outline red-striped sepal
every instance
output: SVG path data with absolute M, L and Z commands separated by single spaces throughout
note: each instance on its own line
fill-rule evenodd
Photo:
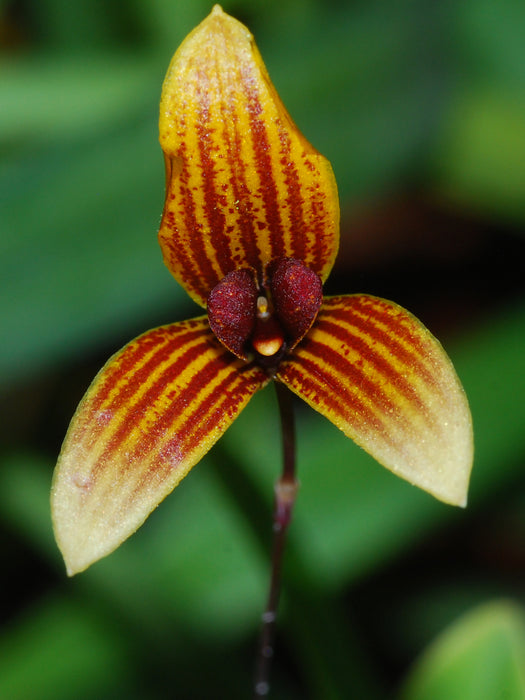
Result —
M 234 357 L 214 337 L 205 318 L 193 320 L 157 328 L 140 336 L 111 358 L 95 379 L 79 406 L 68 431 L 55 472 L 52 490 L 52 508 L 55 533 L 70 575 L 83 570 L 95 561 L 111 552 L 139 527 L 154 508 L 163 500 L 224 432 L 255 392 L 269 380 L 263 371 Z
M 326 417 L 382 464 L 397 474 L 446 502 L 457 505 L 465 505 L 473 454 L 472 423 L 467 401 L 451 362 L 439 343 L 421 323 L 408 312 L 391 302 L 365 295 L 326 298 L 313 327 L 291 356 L 279 368 L 276 377 Z
M 291 120 L 272 84 L 250 33 L 243 25 L 226 14 L 216 5 L 209 16 L 187 37 L 172 59 L 163 87 L 160 109 L 160 140 L 166 163 L 166 197 L 159 238 L 165 262 L 174 276 L 197 302 L 204 306 L 209 292 L 230 272 L 243 268 L 254 270 L 259 286 L 267 283 L 267 267 L 273 261 L 288 257 L 298 259 L 325 280 L 332 266 L 338 247 L 339 208 L 336 184 L 330 164 L 305 139 Z

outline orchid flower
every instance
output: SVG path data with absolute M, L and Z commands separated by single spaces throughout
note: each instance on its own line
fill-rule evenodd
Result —
M 52 510 L 56 538 L 71 576 L 114 550 L 135 531 L 228 428 L 256 392 L 273 380 L 297 394 L 388 469 L 447 503 L 464 506 L 472 460 L 472 425 L 466 397 L 451 363 L 438 341 L 415 317 L 394 303 L 366 294 L 323 297 L 322 287 L 334 263 L 339 243 L 339 209 L 336 185 L 330 164 L 303 137 L 281 103 L 248 29 L 217 7 L 185 40 L 172 59 L 163 87 L 160 108 L 160 140 L 166 163 L 166 196 L 159 237 L 164 260 L 172 275 L 207 313 L 199 317 L 147 331 L 115 354 L 98 374 L 75 413 L 61 451 L 52 485 Z

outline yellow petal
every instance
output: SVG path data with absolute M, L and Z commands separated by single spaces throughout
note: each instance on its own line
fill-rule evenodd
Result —
M 280 257 L 291 257 L 301 260 L 324 280 L 330 271 L 337 251 L 339 212 L 336 184 L 330 164 L 306 140 L 296 128 L 276 92 L 249 31 L 216 5 L 209 16 L 187 37 L 172 59 L 163 87 L 160 110 L 160 141 L 166 160 L 166 200 L 159 236 L 165 262 L 172 273 L 194 299 L 203 306 L 210 290 L 232 270 L 245 267 L 254 270 L 260 284 L 266 283 L 267 265 Z
M 70 575 L 80 572 L 95 561 L 111 552 L 139 527 L 154 508 L 163 500 L 224 432 L 255 392 L 269 380 L 263 371 L 234 357 L 212 335 L 205 317 L 154 329 L 134 340 L 112 358 L 97 376 L 79 406 L 68 431 L 55 472 L 52 490 L 52 513 L 56 538 Z
M 291 356 L 278 370 L 277 377 L 385 466 L 398 475 L 446 502 L 456 505 L 465 505 L 473 455 L 472 423 L 467 400 L 450 360 L 439 343 L 417 319 L 394 303 L 366 295 L 352 295 L 325 299 L 313 328 Z

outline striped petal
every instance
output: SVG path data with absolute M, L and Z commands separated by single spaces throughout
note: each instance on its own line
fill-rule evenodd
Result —
M 226 15 L 217 4 L 209 16 L 187 37 L 172 60 L 163 87 L 160 110 L 160 141 L 166 160 L 166 197 L 159 238 L 166 265 L 193 298 L 203 306 L 211 289 L 232 270 L 245 267 L 255 271 L 259 284 L 266 284 L 266 269 L 271 261 L 283 257 L 291 257 L 301 260 L 325 281 L 337 252 L 339 211 L 336 185 L 330 164 L 300 134 L 277 95 L 249 31 L 241 23 Z
M 71 576 L 112 551 L 140 526 L 153 509 L 163 500 L 224 432 L 255 392 L 267 382 L 266 374 L 258 368 L 234 357 L 213 337 L 205 317 L 151 330 L 129 344 L 109 361 L 96 378 L 79 406 L 68 431 L 55 472 L 52 491 L 52 510 L 56 538 Z
M 397 474 L 446 502 L 465 506 L 468 483 L 473 457 L 472 425 L 467 400 L 451 363 L 438 341 L 408 312 L 391 302 L 365 295 L 326 298 L 311 332 L 277 371 L 277 377 L 385 466 Z

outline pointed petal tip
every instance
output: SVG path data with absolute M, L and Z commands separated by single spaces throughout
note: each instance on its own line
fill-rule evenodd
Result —
M 473 460 L 468 459 L 462 463 L 460 460 L 454 459 L 447 470 L 440 470 L 437 465 L 441 455 L 437 454 L 435 463 L 420 464 L 421 473 L 415 478 L 401 473 L 397 474 L 415 486 L 425 491 L 442 502 L 455 507 L 466 508 L 468 500 L 468 489 Z M 431 476 L 430 480 L 427 475 Z
M 220 4 L 215 4 L 209 14 L 189 33 L 181 46 L 187 44 L 189 39 L 205 43 L 209 39 L 210 33 L 213 35 L 228 33 L 230 41 L 233 37 L 237 40 L 250 43 L 255 39 L 252 34 L 246 26 L 232 16 L 225 12 Z
M 467 506 L 469 484 L 474 460 L 474 445 L 472 419 L 466 395 L 451 362 L 439 344 L 445 368 L 440 382 L 445 385 L 447 400 L 436 409 L 434 424 L 427 432 L 427 444 L 421 451 L 421 456 L 411 469 L 410 473 L 399 473 L 403 478 L 429 493 L 439 500 L 449 505 L 463 508 Z
M 221 5 L 217 3 L 212 8 L 209 14 L 203 21 L 200 26 L 204 23 L 211 19 L 220 21 L 228 23 L 232 23 L 241 28 L 246 35 L 250 37 L 252 36 L 247 27 L 230 15 L 224 11 Z
M 87 558 L 83 557 L 79 559 L 74 555 L 76 554 L 64 551 L 59 547 L 63 557 L 67 576 L 70 578 L 88 569 L 91 565 L 105 556 L 106 555 L 98 556 L 98 555 Z
M 64 561 L 67 576 L 72 577 L 86 570 L 94 563 L 110 554 L 141 525 L 133 523 L 124 530 L 118 524 L 111 520 L 111 516 L 107 519 L 99 514 L 91 515 L 83 509 L 83 498 L 78 498 L 78 489 L 71 485 L 71 480 L 62 477 L 69 468 L 66 451 L 65 458 L 61 455 L 55 471 L 55 476 L 51 494 L 51 512 L 55 539 Z
M 66 571 L 66 575 L 70 578 L 83 571 L 88 567 L 76 566 L 73 562 L 69 562 L 63 554 Z
M 460 493 L 447 493 L 437 492 L 429 488 L 427 490 L 423 485 L 415 484 L 414 485 L 426 491 L 438 500 L 448 505 L 465 509 L 468 503 L 467 492 L 468 487 Z
M 135 532 L 146 518 L 142 517 L 142 522 L 133 519 L 125 518 L 122 524 L 113 522 L 111 512 L 106 520 L 105 515 L 96 514 L 90 517 L 83 514 L 82 509 L 66 489 L 59 489 L 52 503 L 52 514 L 55 537 L 59 549 L 62 555 L 68 577 L 72 577 L 86 570 L 93 564 L 115 551 L 125 539 Z

